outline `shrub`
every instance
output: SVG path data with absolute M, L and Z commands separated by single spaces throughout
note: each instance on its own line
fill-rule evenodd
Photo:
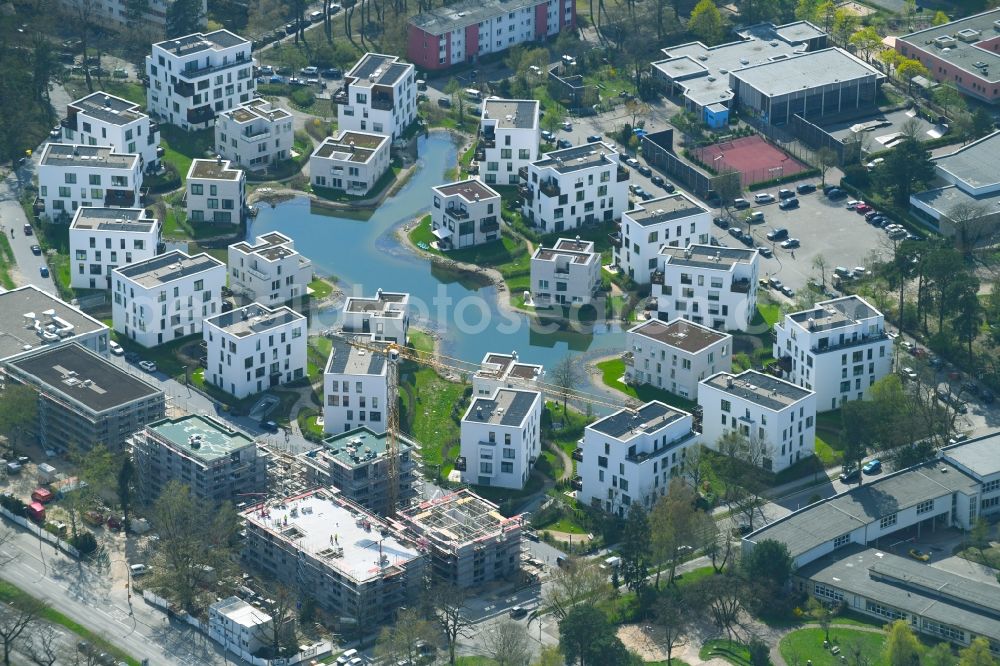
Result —
M 71 545 L 79 551 L 81 555 L 87 555 L 97 550 L 97 542 L 92 532 L 88 531 L 79 532 L 75 537 L 71 537 L 69 541 Z
M 309 88 L 301 87 L 292 91 L 289 97 L 294 104 L 300 107 L 307 108 L 312 106 L 315 102 L 315 94 Z
M 18 498 L 11 495 L 5 494 L 0 496 L 0 506 L 16 516 L 24 516 L 26 511 L 26 504 Z

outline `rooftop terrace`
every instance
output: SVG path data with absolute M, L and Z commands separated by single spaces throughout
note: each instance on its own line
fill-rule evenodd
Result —
M 132 169 L 137 166 L 139 158 L 138 154 L 123 154 L 115 153 L 111 147 L 70 144 L 49 143 L 45 146 L 40 163 L 43 166 L 51 166 L 89 168 Z
M 345 76 L 345 79 L 353 79 L 350 85 L 364 87 L 371 87 L 375 85 L 392 86 L 398 82 L 412 66 L 396 56 L 372 53 L 366 53 Z
M 483 102 L 483 111 L 482 120 L 487 121 L 494 121 L 497 127 L 503 129 L 535 129 L 538 125 L 539 102 L 535 100 L 524 100 L 489 98 Z
M 637 325 L 628 331 L 661 343 L 664 343 L 688 353 L 697 353 L 721 341 L 732 338 L 732 336 L 683 319 L 676 319 L 668 323 L 653 319 Z
M 257 303 L 253 303 L 243 307 L 205 319 L 205 324 L 216 327 L 230 334 L 240 338 L 255 334 L 265 333 L 294 321 L 305 321 L 305 317 L 285 306 L 273 309 Z
M 390 141 L 388 136 L 352 131 L 344 131 L 338 136 L 327 137 L 314 151 L 313 156 L 316 157 L 361 163 L 366 163 L 372 159 L 380 147 Z
M 110 94 L 103 91 L 97 91 L 69 104 L 69 110 L 76 110 L 98 120 L 117 125 L 125 125 L 148 116 L 141 111 L 141 106 L 135 103 Z
M 501 388 L 494 393 L 493 398 L 478 397 L 474 398 L 463 418 L 463 422 L 480 423 L 517 427 L 523 423 L 534 405 L 540 398 L 540 394 L 535 391 Z
M 159 223 L 154 217 L 147 217 L 146 210 L 139 208 L 80 207 L 76 210 L 69 229 L 92 230 L 110 232 L 128 232 L 135 233 L 152 232 L 158 227 Z
M 686 248 L 663 246 L 659 251 L 660 255 L 668 258 L 667 264 L 671 266 L 686 266 L 694 268 L 702 268 L 723 270 L 728 271 L 738 264 L 747 264 L 752 263 L 758 254 L 755 249 L 743 248 L 731 248 L 718 246 L 694 244 Z
M 230 161 L 226 160 L 194 159 L 192 163 L 187 175 L 188 180 L 194 178 L 203 179 L 226 180 L 237 180 L 242 177 L 243 171 L 237 168 L 232 167 Z
M 560 173 L 568 173 L 602 165 L 609 165 L 614 163 L 608 155 L 618 155 L 614 148 L 602 142 L 579 145 L 564 149 L 552 151 L 533 163 L 536 168 L 551 168 Z
M 454 182 L 442 185 L 436 186 L 433 189 L 444 197 L 459 196 L 469 203 L 473 203 L 483 200 L 495 198 L 499 198 L 500 194 L 487 185 L 475 179 L 469 179 L 462 181 Z
M 634 209 L 626 211 L 627 217 L 643 227 L 654 225 L 700 214 L 706 214 L 710 212 L 682 193 L 652 199 L 648 201 L 638 201 Z

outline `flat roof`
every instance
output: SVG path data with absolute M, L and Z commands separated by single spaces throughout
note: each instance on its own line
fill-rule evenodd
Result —
M 196 178 L 203 179 L 226 180 L 236 180 L 240 178 L 243 173 L 241 169 L 232 167 L 230 160 L 214 159 L 194 159 L 187 174 L 187 179 Z
M 725 372 L 721 372 L 703 380 L 701 383 L 721 390 L 726 393 L 749 401 L 768 409 L 780 410 L 792 405 L 813 394 L 814 392 L 773 376 L 753 370 L 747 370 L 737 375 Z
M 154 232 L 159 223 L 154 217 L 147 217 L 146 209 L 138 208 L 81 207 L 76 210 L 69 229 L 94 230 L 112 232 L 126 232 L 133 233 Z
M 468 202 L 473 203 L 487 199 L 500 197 L 500 194 L 487 185 L 475 179 L 470 179 L 434 186 L 433 189 L 443 196 L 460 196 Z
M 697 353 L 715 344 L 732 336 L 684 319 L 679 318 L 667 323 L 654 319 L 648 320 L 633 327 L 629 332 L 634 333 L 658 342 L 663 343 L 690 353 Z
M 190 256 L 178 250 L 174 250 L 139 263 L 117 267 L 114 271 L 146 288 L 151 288 L 164 285 L 174 281 L 218 267 L 225 269 L 225 265 L 206 253 Z
M 378 353 L 373 353 L 352 346 L 337 336 L 332 339 L 332 346 L 325 370 L 326 373 L 357 375 L 384 375 L 386 371 L 386 358 L 384 354 Z M 370 337 L 359 336 L 359 339 L 370 343 Z
M 520 426 L 525 420 L 536 401 L 540 401 L 540 393 L 536 391 L 504 388 L 498 388 L 492 398 L 480 397 L 474 398 L 462 420 L 463 422 L 480 423 L 508 426 Z
M 364 466 L 384 457 L 388 446 L 388 436 L 386 432 L 380 433 L 375 433 L 367 427 L 360 427 L 349 431 L 329 436 L 322 440 L 322 446 L 303 455 L 312 458 L 320 454 L 326 455 L 335 460 L 345 467 L 352 468 Z M 418 447 L 410 440 L 401 434 L 397 436 L 397 446 L 400 451 L 410 450 Z
M 148 118 L 147 114 L 143 113 L 140 105 L 103 91 L 97 91 L 71 103 L 69 107 L 90 117 L 115 125 L 126 125 L 140 119 Z
M 792 557 L 797 557 L 823 544 L 898 511 L 957 492 L 969 495 L 975 494 L 978 484 L 974 479 L 946 461 L 932 461 L 877 478 L 787 515 L 747 535 L 745 539 L 755 543 L 765 539 L 774 539 L 786 544 Z
M 659 249 L 659 254 L 668 258 L 668 265 L 674 265 L 723 270 L 729 271 L 734 265 L 742 263 L 747 264 L 752 263 L 758 255 L 756 249 L 742 248 L 733 248 L 708 245 L 694 244 L 685 248 L 666 246 Z
M 254 334 L 261 334 L 287 324 L 294 321 L 305 320 L 304 316 L 285 306 L 272 309 L 258 303 L 253 303 L 203 320 L 206 324 L 210 324 L 228 333 L 241 338 Z
M 486 378 L 504 378 L 509 376 L 529 380 L 536 379 L 542 374 L 543 366 L 539 364 L 520 363 L 515 354 L 487 353 L 482 362 L 481 366 L 475 375 Z
M 875 600 L 909 614 L 915 614 L 943 624 L 1000 641 L 1000 585 L 972 579 L 894 554 L 858 545 L 851 545 L 823 557 L 797 571 L 796 575 L 869 599 Z
M 263 98 L 256 98 L 243 105 L 222 113 L 238 123 L 247 123 L 258 119 L 270 122 L 291 118 L 291 114 L 286 110 L 275 105 Z
M 345 77 L 354 79 L 350 84 L 365 87 L 380 85 L 391 86 L 398 82 L 409 69 L 413 68 L 412 64 L 406 63 L 396 56 L 368 52 L 362 57 Z
M 501 16 L 537 5 L 537 0 L 460 0 L 459 2 L 418 13 L 409 19 L 410 24 L 432 35 L 440 35 L 489 20 L 497 16 Z
M 197 414 L 189 414 L 173 419 L 168 418 L 148 424 L 145 428 L 187 455 L 208 464 L 249 446 L 254 446 L 254 440 L 245 433 L 231 428 L 216 420 Z
M 587 428 L 623 441 L 627 441 L 633 437 L 646 432 L 653 432 L 690 415 L 654 399 L 635 409 L 622 409 L 587 426 Z
M 372 159 L 381 147 L 389 141 L 389 136 L 344 130 L 339 136 L 327 137 L 314 151 L 313 156 L 316 157 L 361 163 L 366 163 Z
M 864 320 L 880 316 L 880 312 L 858 295 L 849 295 L 839 298 L 817 302 L 812 309 L 788 314 L 793 321 L 801 324 L 806 323 L 811 331 L 817 331 L 830 330 L 856 324 Z
M 552 168 L 561 173 L 567 173 L 592 167 L 611 164 L 614 162 L 607 156 L 618 153 L 614 148 L 603 142 L 598 142 L 579 145 L 564 149 L 552 151 L 533 163 L 537 168 Z
M 290 544 L 296 551 L 304 551 L 353 581 L 362 582 L 383 577 L 394 567 L 403 567 L 422 556 L 420 552 L 400 535 L 398 530 L 370 513 L 344 499 L 331 489 L 323 489 L 275 502 L 268 502 L 265 513 L 256 507 L 245 510 L 241 515 L 249 522 L 273 534 L 280 540 Z
M 42 334 L 52 333 L 65 340 L 69 340 L 109 329 L 104 323 L 86 314 L 77 308 L 44 291 L 33 285 L 27 285 L 0 293 L 0 360 L 48 344 Z M 71 326 L 71 331 L 55 318 Z M 40 322 L 36 328 L 34 321 Z
M 139 158 L 138 154 L 123 154 L 115 153 L 112 147 L 104 146 L 96 146 L 73 144 L 49 143 L 45 148 L 40 162 L 40 166 L 79 167 L 117 169 L 132 169 L 137 165 Z
M 744 82 L 766 96 L 772 97 L 791 94 L 804 90 L 871 77 L 878 79 L 885 78 L 882 74 L 858 58 L 839 48 L 829 48 L 813 52 L 808 52 L 795 57 L 746 67 L 732 73 L 733 77 Z
M 1000 184 L 1000 166 L 996 157 L 1000 150 L 1000 130 L 986 136 L 945 155 L 932 159 L 936 168 L 949 174 L 972 189 L 977 189 Z
M 193 33 L 188 35 L 159 42 L 154 45 L 180 55 L 187 55 L 205 50 L 221 50 L 240 45 L 250 46 L 251 42 L 225 29 L 221 29 L 210 33 Z
M 586 264 L 599 260 L 601 254 L 595 251 L 595 246 L 594 242 L 563 238 L 559 238 L 551 248 L 538 247 L 533 255 L 532 260 L 554 261 L 561 256 L 573 263 Z
M 646 201 L 638 201 L 635 208 L 624 212 L 629 218 L 641 226 L 646 227 L 695 215 L 708 213 L 709 211 L 681 192 L 670 195 L 656 198 Z
M 535 129 L 538 125 L 539 102 L 535 100 L 505 99 L 492 97 L 485 100 L 482 105 L 482 120 L 495 120 L 497 128 L 508 129 Z
M 990 46 L 981 43 L 998 37 L 995 21 L 1000 20 L 1000 9 L 993 9 L 988 11 L 898 37 L 897 42 L 901 41 L 974 75 L 979 78 L 992 82 L 1000 82 L 1000 54 L 994 52 Z M 969 31 L 963 35 L 961 31 Z
M 230 248 L 246 254 L 255 254 L 269 261 L 275 261 L 298 253 L 294 248 L 294 241 L 280 232 L 269 232 L 256 238 L 254 244 L 243 241 L 230 245 Z
M 947 459 L 969 470 L 981 478 L 1000 474 L 1000 432 L 993 433 L 945 447 L 941 451 L 942 455 Z
M 163 394 L 162 390 L 120 369 L 108 360 L 78 344 L 74 343 L 45 348 L 9 361 L 9 365 L 38 385 L 45 387 L 46 391 L 67 397 L 97 413 L 116 408 L 143 399 Z
M 364 297 L 356 296 L 348 297 L 343 308 L 346 312 L 391 313 L 398 313 L 408 302 L 410 294 L 402 292 L 389 292 L 379 289 L 375 297 Z
M 521 527 L 521 516 L 506 517 L 501 514 L 497 505 L 464 488 L 423 502 L 400 512 L 399 517 L 402 522 L 410 526 L 420 535 L 447 546 L 458 547 L 487 538 L 501 538 L 509 529 Z
M 223 615 L 233 622 L 243 627 L 253 628 L 272 621 L 271 615 L 247 603 L 238 597 L 233 596 L 212 604 L 211 608 Z
M 984 215 L 991 215 L 1000 210 L 1000 190 L 980 195 L 973 195 L 954 185 L 948 185 L 913 194 L 911 198 L 921 202 L 925 206 L 934 210 L 942 217 L 948 216 L 959 206 L 967 205 L 973 207 L 972 210 L 982 209 Z

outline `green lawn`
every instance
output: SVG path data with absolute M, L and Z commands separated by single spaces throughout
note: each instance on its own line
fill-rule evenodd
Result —
M 757 305 L 758 316 L 767 324 L 772 328 L 781 318 L 781 310 L 778 304 L 761 300 Z M 756 315 L 751 325 L 759 321 Z
M 813 666 L 833 666 L 843 663 L 837 655 L 833 655 L 830 650 L 823 647 L 824 633 L 821 628 L 804 628 L 790 633 L 781 640 L 779 649 L 786 662 L 803 664 L 810 660 Z M 835 627 L 830 630 L 831 643 L 841 648 L 840 654 L 846 654 L 849 661 L 851 658 L 848 646 L 858 643 L 872 666 L 887 666 L 882 656 L 882 649 L 885 634 Z
M 648 385 L 628 386 L 619 380 L 624 375 L 625 369 L 624 359 L 616 358 L 598 363 L 596 367 L 600 370 L 602 377 L 602 382 L 607 386 L 643 402 L 657 400 L 686 411 L 690 411 L 696 406 L 696 402 L 657 388 Z
M 691 585 L 703 579 L 715 575 L 715 569 L 711 566 L 707 566 L 698 568 L 682 574 L 677 574 L 675 577 L 676 584 L 680 587 Z
M 316 417 L 320 415 L 320 410 L 313 408 L 300 409 L 297 419 L 298 424 L 304 435 L 309 439 L 322 439 L 324 435 L 323 427 L 316 424 Z
M 699 657 L 704 660 L 708 660 L 717 657 L 737 666 L 750 666 L 749 651 L 745 645 L 736 641 L 731 642 L 726 639 L 712 639 L 705 642 L 699 653 Z
M 108 652 L 127 662 L 131 666 L 139 666 L 139 661 L 128 655 L 101 636 L 89 630 L 71 618 L 49 607 L 45 607 L 41 613 L 42 619 L 54 624 L 61 625 L 79 637 L 89 642 L 95 647 Z M 5 581 L 0 581 L 0 601 L 13 605 L 31 602 L 33 598 L 28 593 Z
M 9 290 L 15 288 L 15 284 L 10 274 L 11 271 L 16 264 L 15 258 L 6 233 L 0 233 L 0 286 Z
M 189 132 L 168 124 L 160 125 L 161 145 L 164 149 L 164 161 L 176 169 L 182 181 L 186 176 L 192 162 L 196 158 L 206 158 L 214 148 L 214 129 L 208 129 Z
M 496 666 L 497 662 L 487 657 L 479 656 L 456 656 L 456 666 Z
M 309 283 L 308 287 L 312 292 L 312 298 L 319 299 L 325 298 L 331 294 L 333 290 L 333 283 L 326 279 L 316 277 Z
M 550 524 L 538 527 L 537 529 L 541 531 L 554 531 L 575 534 L 582 534 L 586 533 L 583 527 L 578 524 L 574 521 L 568 518 L 563 518 Z
M 473 247 L 446 251 L 441 251 L 431 247 L 427 252 L 465 263 L 497 269 L 505 277 L 526 277 L 530 271 L 530 257 L 524 242 L 504 234 L 501 239 Z M 428 245 L 437 240 L 431 230 L 431 215 L 426 215 L 409 233 L 410 240 L 415 244 L 422 242 Z

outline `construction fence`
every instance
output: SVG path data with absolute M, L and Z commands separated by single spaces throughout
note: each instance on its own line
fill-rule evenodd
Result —
M 79 559 L 80 555 L 79 551 L 70 544 L 57 536 L 47 531 L 33 522 L 22 516 L 18 516 L 12 513 L 5 508 L 0 507 L 0 514 L 9 520 L 29 531 L 50 544 L 75 558 Z

